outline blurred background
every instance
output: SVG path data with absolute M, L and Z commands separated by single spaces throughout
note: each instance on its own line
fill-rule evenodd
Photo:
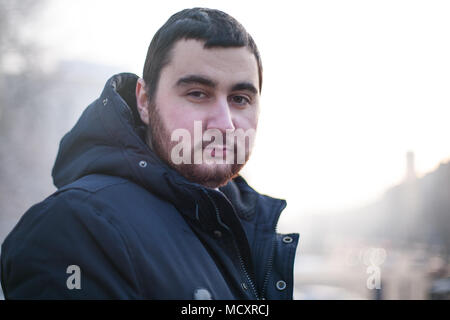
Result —
M 222 1 L 0 0 L 0 243 L 27 209 L 54 192 L 51 171 L 60 139 L 74 124 L 86 106 L 99 96 L 106 80 L 115 73 L 132 72 L 141 76 L 147 48 L 155 32 L 172 14 L 184 8 L 202 6 L 223 10 L 238 19 L 253 36 L 261 53 L 264 69 L 261 116 L 254 154 L 243 171 L 243 176 L 259 192 L 287 200 L 288 205 L 279 221 L 278 232 L 300 232 L 295 271 L 295 299 L 450 299 L 450 124 L 450 3 L 446 1 L 383 0 L 377 1 Z

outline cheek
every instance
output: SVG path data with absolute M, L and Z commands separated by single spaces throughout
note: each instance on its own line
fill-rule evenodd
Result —
M 183 128 L 187 128 L 185 125 L 186 116 L 184 112 L 182 106 L 178 100 L 173 97 L 173 95 L 168 94 L 164 94 L 161 92 L 158 96 L 157 102 L 157 106 L 160 116 L 164 122 L 166 128 L 171 132 L 176 129 Z
M 172 100 L 167 100 L 160 104 L 160 113 L 163 120 L 167 129 L 170 133 L 177 129 L 186 129 L 193 137 L 194 131 L 194 125 L 196 121 L 201 121 L 201 126 L 202 130 L 205 130 L 205 127 L 207 115 L 204 111 L 197 109 L 193 108 L 184 102 L 176 99 L 170 99 Z
M 255 110 L 246 110 L 246 111 L 239 113 L 237 113 L 234 117 L 234 123 L 236 127 L 236 128 L 240 128 L 245 130 L 250 129 L 254 129 L 256 130 L 258 122 L 259 113 Z

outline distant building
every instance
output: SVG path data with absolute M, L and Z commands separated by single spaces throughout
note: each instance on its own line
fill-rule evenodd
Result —
M 416 178 L 415 165 L 415 161 L 414 152 L 410 151 L 409 150 L 406 154 L 406 175 L 405 180 L 408 181 L 415 180 Z

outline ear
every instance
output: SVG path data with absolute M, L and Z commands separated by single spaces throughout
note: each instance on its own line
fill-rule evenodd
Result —
M 141 120 L 147 125 L 149 125 L 149 120 L 148 103 L 149 101 L 147 93 L 145 89 L 145 83 L 143 79 L 139 78 L 136 85 L 136 96 L 137 108 L 140 115 Z

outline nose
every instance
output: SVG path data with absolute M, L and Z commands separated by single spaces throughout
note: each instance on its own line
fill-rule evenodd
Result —
M 229 107 L 228 101 L 225 96 L 224 98 L 217 99 L 216 103 L 214 104 L 210 110 L 208 118 L 207 129 L 217 129 L 223 132 L 227 130 L 236 130 L 233 121 L 233 117 L 231 111 Z

